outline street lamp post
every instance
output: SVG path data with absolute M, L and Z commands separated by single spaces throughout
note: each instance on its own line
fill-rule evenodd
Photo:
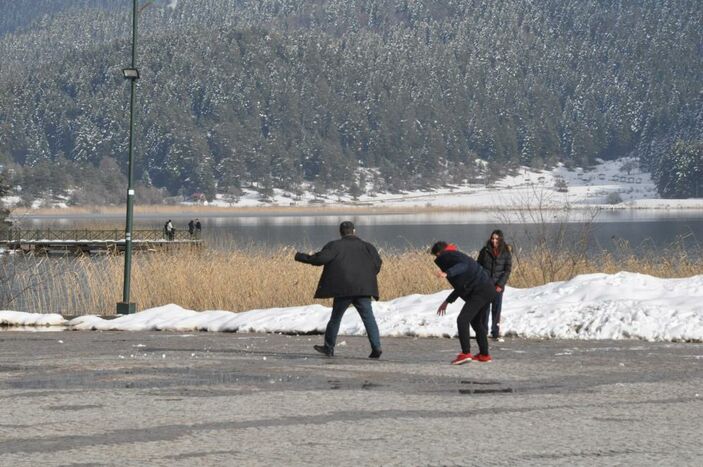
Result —
M 136 309 L 135 303 L 130 302 L 130 283 L 131 267 L 133 220 L 133 203 L 134 199 L 133 178 L 133 158 L 134 136 L 134 118 L 135 104 L 136 82 L 139 77 L 139 72 L 136 66 L 137 28 L 137 20 L 138 16 L 137 5 L 137 0 L 133 0 L 132 48 L 132 57 L 131 68 L 126 68 L 122 70 L 125 79 L 130 80 L 130 115 L 129 138 L 128 161 L 128 183 L 125 236 L 125 251 L 124 274 L 123 301 L 117 303 L 117 314 L 130 314 L 135 313 Z

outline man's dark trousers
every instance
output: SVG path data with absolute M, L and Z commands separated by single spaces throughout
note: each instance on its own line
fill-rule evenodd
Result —
M 365 327 L 367 335 L 373 350 L 381 350 L 380 337 L 378 327 L 373 312 L 370 297 L 362 296 L 355 296 L 353 297 L 337 297 L 333 299 L 332 313 L 326 328 L 325 337 L 325 346 L 329 349 L 334 349 L 339 329 L 344 313 L 350 305 L 354 305 L 360 316 Z
M 462 297 L 465 303 L 461 310 L 457 319 L 458 332 L 462 353 L 470 353 L 470 327 L 474 329 L 480 354 L 488 354 L 488 345 L 487 332 L 484 323 L 484 316 L 487 310 L 487 306 L 497 294 L 492 285 L 484 285 L 479 287 L 468 296 Z

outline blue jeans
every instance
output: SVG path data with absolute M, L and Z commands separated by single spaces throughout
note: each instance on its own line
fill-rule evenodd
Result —
M 491 328 L 490 333 L 492 337 L 500 337 L 500 317 L 501 313 L 503 292 L 501 292 L 496 294 L 495 298 L 481 310 L 483 321 L 483 326 L 486 332 L 488 332 L 489 326 L 488 327 L 489 313 L 491 316 Z M 490 308 L 490 314 L 489 311 L 489 306 Z
M 378 327 L 373 312 L 370 297 L 356 296 L 354 297 L 340 297 L 334 298 L 333 303 L 331 316 L 326 328 L 325 337 L 325 346 L 329 349 L 334 349 L 341 322 L 344 314 L 348 307 L 353 304 L 360 316 L 365 327 L 366 331 L 372 350 L 381 350 L 380 337 Z

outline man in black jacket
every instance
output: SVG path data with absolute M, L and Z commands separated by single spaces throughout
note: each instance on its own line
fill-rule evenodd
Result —
M 339 225 L 341 239 L 330 242 L 324 246 L 322 250 L 313 254 L 295 253 L 295 261 L 324 267 L 314 298 L 333 298 L 332 314 L 326 328 L 324 345 L 314 345 L 315 350 L 328 356 L 333 356 L 337 336 L 342 318 L 347 308 L 352 304 L 357 309 L 365 327 L 372 351 L 368 358 L 378 359 L 382 353 L 378 328 L 371 305 L 371 296 L 378 301 L 379 295 L 376 275 L 380 272 L 382 261 L 375 247 L 357 237 L 353 223 L 347 220 Z
M 480 265 L 474 260 L 458 250 L 455 245 L 440 240 L 432 246 L 431 252 L 435 257 L 435 264 L 442 270 L 437 276 L 446 278 L 454 289 L 437 310 L 438 316 L 444 316 L 448 305 L 461 296 L 465 303 L 461 310 L 457 319 L 458 333 L 461 347 L 461 351 L 451 363 L 456 366 L 472 361 L 488 362 L 492 360 L 488 348 L 487 332 L 483 325 L 482 311 L 487 303 L 493 299 L 496 293 L 493 283 Z M 470 354 L 470 326 L 474 329 L 480 353 L 476 355 Z

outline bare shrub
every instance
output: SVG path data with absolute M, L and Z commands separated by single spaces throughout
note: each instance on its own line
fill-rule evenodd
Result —
M 588 262 L 589 241 L 592 235 L 594 223 L 599 213 L 599 209 L 591 209 L 575 211 L 570 205 L 555 198 L 554 193 L 542 187 L 534 187 L 514 202 L 508 202 L 498 214 L 499 221 L 506 225 L 513 243 L 513 253 L 514 271 L 511 276 L 511 283 L 532 284 L 541 284 L 572 277 Z

